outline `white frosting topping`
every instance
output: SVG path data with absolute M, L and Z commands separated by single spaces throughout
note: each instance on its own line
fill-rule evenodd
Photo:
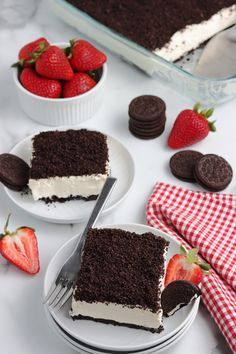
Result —
M 56 196 L 59 198 L 67 198 L 70 196 L 81 196 L 86 198 L 92 195 L 98 195 L 102 188 L 108 175 L 106 174 L 99 174 L 97 175 L 78 176 L 60 177 L 54 177 L 38 179 L 30 179 L 28 184 L 30 189 L 31 189 L 34 200 L 37 200 L 41 198 L 51 198 L 52 196 Z
M 160 49 L 154 50 L 154 53 L 160 56 L 169 61 L 174 61 L 182 57 L 185 53 L 194 49 L 220 31 L 236 23 L 236 5 L 232 5 L 231 7 L 225 8 L 213 15 L 210 19 L 197 24 L 188 25 L 182 30 L 178 31 L 173 35 L 168 43 Z

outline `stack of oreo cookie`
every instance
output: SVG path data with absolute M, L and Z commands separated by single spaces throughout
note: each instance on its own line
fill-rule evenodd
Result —
M 132 134 L 137 137 L 141 139 L 152 139 L 157 137 L 161 135 L 165 129 L 166 117 L 165 113 L 166 107 L 165 102 L 160 98 L 156 96 L 150 95 L 143 95 L 133 99 L 129 106 L 129 129 Z
M 228 186 L 231 181 L 233 176 L 233 172 L 232 168 L 228 162 L 222 157 L 214 154 L 208 154 L 204 155 L 199 152 L 191 150 L 183 150 L 185 151 L 180 151 L 173 155 L 170 160 L 170 168 L 173 175 L 179 179 L 188 182 L 196 182 L 200 185 L 205 189 L 214 192 L 218 192 L 224 189 Z

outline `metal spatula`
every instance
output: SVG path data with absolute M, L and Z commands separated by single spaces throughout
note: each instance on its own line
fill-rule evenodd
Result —
M 194 73 L 198 75 L 206 77 L 217 78 L 228 77 L 236 75 L 236 26 L 233 27 L 221 32 L 213 37 L 207 44 L 203 50 L 202 54 L 195 68 Z

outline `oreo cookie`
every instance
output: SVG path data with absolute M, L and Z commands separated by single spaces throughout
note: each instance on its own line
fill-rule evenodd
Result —
M 166 122 L 166 118 L 165 118 L 160 121 L 148 122 L 139 122 L 130 118 L 129 120 L 129 124 L 135 127 L 142 129 L 150 129 L 158 127 L 162 127 L 165 123 Z
M 166 107 L 165 103 L 162 99 L 157 96 L 151 95 L 143 95 L 138 97 L 137 97 L 132 100 L 129 106 L 129 116 L 134 119 L 138 121 L 145 121 L 147 122 L 154 121 L 160 117 L 165 111 Z
M 201 291 L 199 287 L 191 282 L 184 280 L 178 280 L 168 284 L 168 285 L 163 291 L 161 297 L 161 304 L 164 316 L 168 317 L 172 315 L 181 308 L 189 304 L 201 295 Z
M 143 139 L 152 139 L 157 137 L 161 135 L 164 130 L 165 126 L 166 120 L 165 112 L 166 108 L 165 102 L 160 98 L 156 96 L 150 95 L 143 95 L 133 99 L 129 106 L 129 129 L 132 134 L 137 137 Z
M 197 182 L 205 189 L 211 191 L 216 192 L 220 191 L 224 189 L 229 185 L 231 181 L 233 176 L 233 172 L 232 168 L 228 162 L 222 157 L 218 155 L 212 154 L 206 154 L 202 158 L 198 160 L 194 167 L 194 175 Z
M 184 181 L 189 182 L 194 182 L 196 181 L 194 175 L 194 167 L 197 161 L 204 156 L 203 154 L 197 151 L 191 150 L 183 150 L 185 151 L 180 151 L 174 154 L 171 158 L 169 163 L 170 169 L 173 175 L 177 178 Z
M 29 177 L 29 173 L 30 169 L 27 163 L 19 157 L 12 154 L 5 153 L 0 155 L 0 182 L 1 182 L 8 188 L 16 191 L 20 191 L 26 188 L 28 183 Z
M 129 129 L 133 135 L 137 136 L 138 138 L 145 139 L 150 139 L 155 138 L 159 136 L 163 133 L 164 129 L 164 127 L 156 128 L 148 130 L 144 130 L 138 129 L 134 127 L 132 127 L 129 123 Z

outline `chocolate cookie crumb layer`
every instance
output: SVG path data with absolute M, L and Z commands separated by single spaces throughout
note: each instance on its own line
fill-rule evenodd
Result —
M 75 200 L 82 200 L 89 201 L 96 200 L 98 196 L 96 195 L 92 195 L 88 197 L 76 196 L 70 196 L 67 198 L 59 198 L 56 196 L 51 197 L 53 198 L 42 198 L 41 200 L 45 202 L 45 204 L 51 204 L 56 202 L 60 203 L 64 203 L 68 201 Z
M 84 249 L 82 262 L 74 295 L 75 301 L 85 301 L 89 303 L 98 302 L 113 303 L 131 306 L 139 306 L 145 309 L 147 308 L 154 312 L 160 310 L 160 299 L 161 293 L 160 282 L 164 275 L 164 253 L 168 246 L 168 242 L 161 237 L 158 237 L 151 233 L 145 233 L 141 235 L 119 229 L 90 229 L 88 233 Z
M 141 329 L 150 331 L 152 333 L 159 333 L 164 329 L 162 325 L 157 329 L 155 328 L 149 328 L 147 327 L 130 324 L 117 322 L 115 321 L 108 320 L 95 318 L 92 317 L 79 315 L 80 316 L 72 316 L 72 319 L 75 320 L 92 320 L 96 322 L 99 322 L 107 324 L 111 324 L 117 326 L 124 326 L 130 328 Z
M 108 150 L 106 140 L 106 136 L 99 132 L 81 129 L 79 130 L 55 131 L 42 132 L 36 135 L 33 139 L 33 155 L 31 165 L 30 178 L 34 179 L 47 178 L 56 176 L 61 177 L 68 176 L 78 176 L 96 174 L 106 174 L 106 164 L 109 159 L 108 156 Z

